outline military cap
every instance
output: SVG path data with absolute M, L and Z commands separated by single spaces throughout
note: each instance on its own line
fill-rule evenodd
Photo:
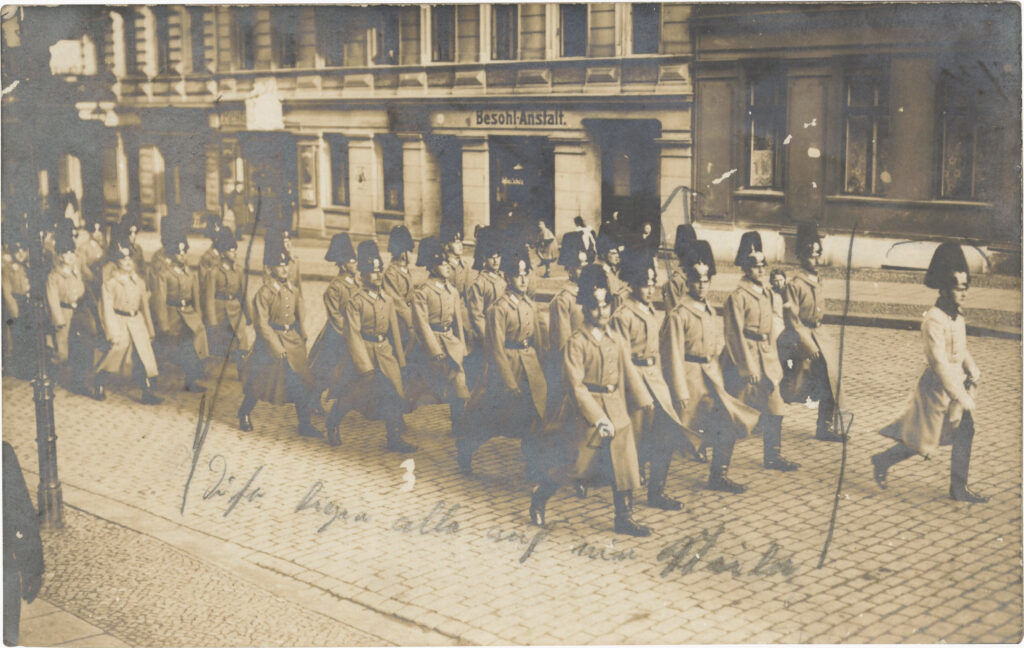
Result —
M 695 240 L 690 242 L 683 251 L 685 260 L 682 264 L 682 269 L 690 279 L 710 280 L 716 273 L 715 262 L 709 242 L 705 240 Z
M 442 244 L 447 244 L 457 240 L 462 242 L 463 238 L 463 233 L 461 227 L 458 227 L 450 221 L 442 222 L 440 230 L 440 240 Z
M 674 252 L 679 259 L 683 261 L 688 244 L 697 239 L 696 233 L 692 224 L 683 224 L 677 226 L 674 246 Z
M 180 236 L 184 236 L 185 232 L 183 224 L 180 219 L 174 216 L 163 216 L 160 222 L 160 237 L 162 246 L 166 248 L 171 242 Z
M 164 246 L 165 253 L 169 256 L 174 256 L 180 253 L 188 252 L 189 246 L 184 232 L 180 232 L 166 242 Z
M 220 216 L 216 215 L 207 216 L 204 230 L 205 234 L 211 239 L 216 240 L 217 235 L 222 227 L 222 222 Z
M 764 266 L 766 262 L 765 256 L 763 250 L 762 241 L 759 233 L 755 231 L 747 231 L 742 234 L 734 265 L 743 267 L 750 266 Z
M 620 278 L 631 286 L 656 285 L 657 275 L 656 267 L 652 256 L 645 250 L 637 248 L 630 248 L 623 257 Z
M 431 269 L 442 263 L 445 259 L 441 242 L 438 237 L 433 236 L 420 241 L 416 263 L 417 266 L 424 267 Z
M 231 249 L 237 248 L 237 241 L 235 235 L 229 227 L 223 227 L 218 231 L 214 242 L 214 246 L 217 251 L 222 253 Z
M 394 257 L 414 249 L 414 243 L 411 234 L 407 228 L 402 225 L 398 225 L 391 230 L 388 241 L 388 252 Z
M 596 240 L 597 253 L 599 256 L 604 257 L 613 250 L 618 250 L 621 254 L 624 250 L 624 245 L 617 239 L 606 233 L 600 233 Z
M 604 268 L 599 265 L 588 265 L 582 269 L 578 280 L 579 290 L 575 301 L 586 309 L 591 309 L 606 303 L 609 297 L 609 287 L 608 276 Z
M 383 271 L 383 262 L 380 256 L 378 247 L 375 241 L 371 240 L 366 240 L 359 243 L 357 249 L 357 255 L 358 269 L 360 273 L 366 274 Z
M 119 221 L 113 225 L 111 235 L 112 239 L 119 241 L 128 241 L 133 227 L 137 232 L 140 228 L 139 223 L 139 216 L 137 212 L 131 211 L 126 211 L 121 217 Z
M 529 252 L 525 246 L 512 244 L 503 250 L 500 268 L 501 272 L 510 278 L 524 274 L 529 274 L 532 268 Z
M 283 238 L 278 231 L 268 231 L 265 237 L 263 261 L 265 266 L 269 267 L 285 265 L 291 262 L 291 255 L 286 248 L 283 242 Z
M 473 270 L 481 270 L 484 268 L 484 262 L 490 257 L 496 254 L 501 254 L 497 233 L 491 226 L 484 226 L 479 229 L 476 236 L 476 246 L 474 252 L 474 257 Z
M 820 248 L 821 237 L 818 231 L 817 224 L 813 222 L 800 222 L 798 226 L 796 237 L 796 252 L 798 257 L 813 256 L 814 245 L 818 244 Z
M 338 233 L 333 236 L 324 258 L 328 261 L 340 265 L 357 258 L 348 233 Z
M 121 240 L 123 241 L 116 241 L 111 245 L 110 254 L 111 258 L 115 261 L 125 258 L 132 258 L 132 250 L 127 241 Z
M 931 261 L 925 275 L 924 282 L 927 287 L 935 289 L 945 289 L 960 283 L 961 279 L 965 283 L 970 282 L 969 270 L 965 256 L 960 245 L 950 242 L 946 242 L 939 245 L 933 254 Z M 956 276 L 959 274 L 965 275 L 961 278 Z
M 55 233 L 54 246 L 56 255 L 59 256 L 76 250 L 74 235 L 75 227 L 74 223 L 71 219 L 65 218 L 63 222 L 58 226 Z
M 573 231 L 565 234 L 562 239 L 559 251 L 558 264 L 566 268 L 575 267 L 581 267 L 592 263 L 594 259 L 594 254 L 593 249 L 584 248 L 583 233 L 578 231 Z

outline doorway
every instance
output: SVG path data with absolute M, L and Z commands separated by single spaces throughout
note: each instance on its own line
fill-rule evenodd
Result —
M 432 140 L 431 147 L 435 152 L 438 162 L 440 177 L 441 223 L 442 232 L 449 227 L 467 236 L 464 230 L 463 197 L 462 147 L 457 137 L 451 136 L 438 136 Z
M 259 196 L 260 209 L 259 222 L 237 223 L 239 231 L 244 228 L 260 230 L 268 228 L 295 231 L 298 203 L 297 181 L 298 177 L 296 140 L 286 133 L 245 133 L 240 135 L 241 152 L 245 160 L 246 181 L 249 203 L 256 204 Z
M 650 221 L 654 227 L 654 233 L 660 241 L 659 164 L 659 151 L 654 139 L 660 136 L 660 124 L 655 120 L 594 120 L 588 127 L 592 128 L 601 144 L 601 203 L 602 225 L 612 220 L 614 212 L 618 212 L 618 231 L 630 233 L 638 233 L 643 222 Z
M 491 223 L 501 230 L 512 230 L 518 239 L 524 242 L 536 235 L 537 221 L 543 221 L 553 230 L 554 226 L 554 158 L 553 147 L 546 137 L 510 137 L 494 136 L 489 138 L 490 155 Z

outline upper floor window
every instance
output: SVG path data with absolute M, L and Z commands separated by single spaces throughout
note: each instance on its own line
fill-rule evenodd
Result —
M 298 39 L 297 35 L 299 29 L 298 8 L 292 7 L 280 7 L 272 9 L 271 17 L 271 37 L 273 60 L 278 67 L 285 68 L 296 68 L 298 57 Z
M 749 69 L 746 90 L 746 116 L 747 188 L 774 188 L 780 185 L 779 163 L 781 159 L 780 134 L 783 128 L 785 116 L 785 78 L 780 69 L 773 65 L 764 65 Z
M 846 74 L 844 86 L 844 194 L 885 196 L 892 179 L 889 169 L 889 153 L 890 149 L 889 122 L 888 76 L 878 69 L 866 70 L 860 65 L 857 71 Z
M 436 62 L 446 62 L 455 60 L 456 33 L 456 7 L 452 5 L 440 5 L 431 7 L 432 48 L 432 60 Z
M 347 6 L 319 6 L 315 8 L 316 22 L 317 46 L 325 67 L 356 66 L 366 66 L 368 58 L 368 46 L 367 31 L 370 25 L 369 16 L 364 8 Z
M 190 22 L 189 34 L 191 51 L 191 70 L 194 72 L 201 72 L 206 70 L 205 53 L 205 43 L 204 20 L 206 9 L 201 7 L 188 7 Z
M 988 94 L 982 86 L 984 81 L 975 78 L 962 66 L 951 65 L 943 69 L 943 75 L 940 81 L 939 106 L 939 194 L 941 198 L 959 200 L 985 200 L 989 198 L 986 190 L 993 172 L 991 164 L 998 156 L 985 156 L 986 152 L 1000 150 L 999 136 L 991 112 L 980 100 Z
M 153 7 L 155 27 L 156 47 L 156 65 L 158 74 L 167 74 L 172 72 L 171 52 L 170 41 L 170 14 L 172 9 L 165 5 Z
M 122 11 L 125 54 L 125 72 L 129 75 L 140 73 L 140 68 L 138 58 L 138 44 L 136 18 L 136 13 L 135 9 L 131 7 L 127 7 Z
M 582 57 L 587 55 L 587 37 L 588 33 L 587 14 L 588 10 L 586 4 L 560 4 L 561 56 L 566 57 Z
M 399 63 L 400 31 L 400 22 L 399 7 L 381 7 L 377 17 L 375 45 L 376 49 L 374 63 L 391 65 Z
M 660 39 L 661 5 L 652 3 L 638 3 L 631 5 L 632 11 L 632 32 L 633 54 L 655 54 L 659 53 Z
M 492 5 L 492 45 L 491 58 L 495 60 L 512 60 L 518 58 L 518 6 L 509 4 L 501 5 Z
M 256 19 L 255 10 L 251 7 L 234 7 L 233 12 L 233 59 L 236 69 L 249 70 L 254 69 L 255 61 L 255 49 L 256 45 L 255 38 Z

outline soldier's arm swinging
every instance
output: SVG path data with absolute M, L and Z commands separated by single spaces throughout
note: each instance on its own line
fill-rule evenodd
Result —
M 372 372 L 375 368 L 361 334 L 361 310 L 358 303 L 359 297 L 354 296 L 344 306 L 348 326 L 345 331 L 352 360 L 358 372 L 365 375 Z

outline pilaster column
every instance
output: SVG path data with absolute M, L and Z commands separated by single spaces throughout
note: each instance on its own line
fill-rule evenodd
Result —
M 574 229 L 574 219 L 578 216 L 596 229 L 600 222 L 600 198 L 601 194 L 600 179 L 600 160 L 594 144 L 581 140 L 564 140 L 552 139 L 554 153 L 555 233 L 560 236 Z
M 373 212 L 376 182 L 376 159 L 373 139 L 368 135 L 349 135 L 350 187 L 350 230 L 352 234 L 374 235 L 375 225 Z
M 489 141 L 485 138 L 460 138 L 462 145 L 463 189 L 463 211 L 464 237 L 469 240 L 474 238 L 473 233 L 477 225 L 484 226 L 490 224 L 490 174 Z
M 675 232 L 678 225 L 692 222 L 692 143 L 688 141 L 659 139 L 655 141 L 659 148 L 660 185 L 659 190 L 662 232 L 662 245 L 670 247 L 674 245 Z
M 403 196 L 404 224 L 414 236 L 423 237 L 423 219 L 424 207 L 423 202 L 427 186 L 425 157 L 426 149 L 422 135 L 418 133 L 399 133 L 398 136 L 402 144 L 403 177 Z

